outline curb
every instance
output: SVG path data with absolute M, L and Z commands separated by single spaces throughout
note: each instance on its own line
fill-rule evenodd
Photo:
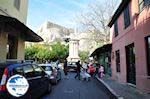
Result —
M 107 84 L 101 79 L 97 76 L 96 75 L 96 79 L 101 83 L 102 83 L 107 90 L 111 95 L 111 99 L 125 99 L 119 95 Z

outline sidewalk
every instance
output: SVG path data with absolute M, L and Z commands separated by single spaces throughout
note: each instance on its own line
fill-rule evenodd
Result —
M 142 92 L 131 86 L 126 84 L 122 84 L 114 80 L 110 79 L 106 77 L 104 77 L 101 79 L 97 77 L 98 80 L 112 93 L 116 98 L 117 99 L 150 99 L 150 95 Z

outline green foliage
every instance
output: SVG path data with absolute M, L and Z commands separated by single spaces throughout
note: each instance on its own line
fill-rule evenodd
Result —
M 40 47 L 36 45 L 31 45 L 30 47 L 26 47 L 25 50 L 25 59 L 32 59 L 37 58 L 36 52 L 37 54 L 40 49 Z
M 51 45 L 47 44 L 36 44 L 29 46 L 28 45 L 25 49 L 25 59 L 31 59 L 46 60 L 53 60 L 60 59 L 64 59 L 68 56 L 69 52 L 69 47 L 60 43 L 61 42 L 57 42 Z
M 56 53 L 56 57 L 60 59 L 63 59 L 67 57 L 69 53 L 69 49 L 68 51 L 69 47 L 64 45 L 59 42 L 56 43 L 51 46 L 53 51 Z
M 79 56 L 82 61 L 85 61 L 88 57 L 89 52 L 85 51 L 79 51 Z

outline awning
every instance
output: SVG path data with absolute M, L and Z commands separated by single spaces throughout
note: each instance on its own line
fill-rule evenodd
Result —
M 0 23 L 2 23 L 10 25 L 14 28 L 22 33 L 23 33 L 24 36 L 22 37 L 26 40 L 24 41 L 33 42 L 40 42 L 44 40 L 38 35 L 34 32 L 21 22 L 17 19 L 12 17 L 1 15 L 0 16 Z
M 95 56 L 100 53 L 109 52 L 110 52 L 112 48 L 112 44 L 105 44 L 107 45 L 103 45 L 103 46 L 96 49 L 90 56 Z

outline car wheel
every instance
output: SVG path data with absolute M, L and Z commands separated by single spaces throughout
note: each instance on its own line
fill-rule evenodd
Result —
M 50 93 L 52 89 L 52 85 L 50 83 L 48 84 L 47 93 Z

